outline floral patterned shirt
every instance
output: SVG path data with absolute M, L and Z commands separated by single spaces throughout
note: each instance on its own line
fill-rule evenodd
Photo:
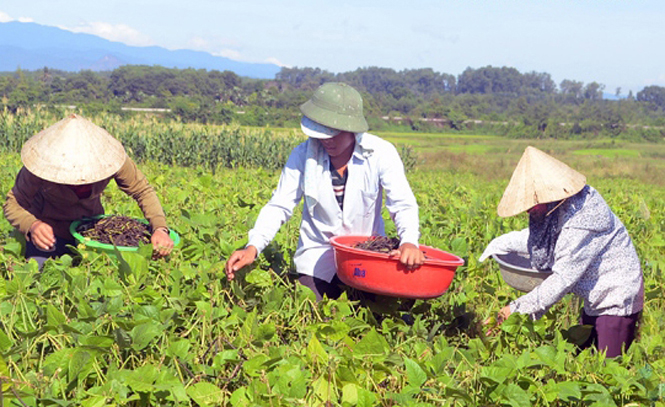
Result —
M 590 316 L 608 315 L 621 316 L 631 315 L 642 310 L 644 291 L 643 278 L 640 262 L 631 239 L 622 223 L 611 210 L 602 197 L 595 189 L 587 185 L 582 191 L 565 201 L 557 211 L 559 218 L 559 236 L 555 246 L 552 270 L 553 274 L 533 290 L 510 303 L 511 312 L 530 314 L 533 318 L 538 319 L 567 293 L 571 292 L 583 298 L 585 313 Z M 516 251 L 522 253 L 527 252 L 528 229 L 518 232 L 511 232 L 492 241 L 481 258 L 482 260 L 493 253 Z

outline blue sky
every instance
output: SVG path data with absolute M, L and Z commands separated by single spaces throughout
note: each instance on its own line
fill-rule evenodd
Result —
M 566 79 L 605 84 L 605 93 L 614 94 L 619 86 L 624 97 L 631 89 L 634 93 L 649 85 L 665 86 L 665 3 L 661 0 L 497 0 L 491 1 L 469 0 L 355 0 L 103 0 L 1 0 L 0 5 L 0 21 L 27 21 L 93 34 L 132 45 L 156 45 L 171 49 L 195 49 L 241 61 L 274 63 L 284 66 L 317 67 L 337 73 L 370 66 L 390 67 L 396 70 L 429 67 L 437 71 L 457 75 L 468 67 L 511 66 L 523 72 L 534 71 L 550 73 L 557 84 Z

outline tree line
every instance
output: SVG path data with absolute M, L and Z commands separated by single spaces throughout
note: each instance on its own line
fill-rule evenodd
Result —
M 232 72 L 198 69 L 173 69 L 157 66 L 137 66 L 127 65 L 108 72 L 81 71 L 76 73 L 48 69 L 0 73 L 0 108 L 16 111 L 38 105 L 54 106 L 75 105 L 87 112 L 108 111 L 123 114 L 123 106 L 165 109 L 165 115 L 185 122 L 222 123 L 236 122 L 243 125 L 296 127 L 299 119 L 298 106 L 305 101 L 318 86 L 329 81 L 343 81 L 353 86 L 363 93 L 366 111 L 372 130 L 438 131 L 462 131 L 485 132 L 513 137 L 550 138 L 617 137 L 636 140 L 662 141 L 665 136 L 665 87 L 648 86 L 635 94 L 621 95 L 621 89 L 615 89 L 613 101 L 605 98 L 605 86 L 596 82 L 585 83 L 567 79 L 557 85 L 548 73 L 536 72 L 523 73 L 512 67 L 494 67 L 468 68 L 457 76 L 428 68 L 397 71 L 389 68 L 367 67 L 348 72 L 334 73 L 317 68 L 284 68 L 271 80 L 260 80 L 241 77 Z

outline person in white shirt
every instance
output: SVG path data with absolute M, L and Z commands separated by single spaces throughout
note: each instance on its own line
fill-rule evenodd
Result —
M 635 337 L 636 327 L 644 301 L 644 284 L 640 262 L 633 244 L 624 226 L 597 191 L 587 184 L 584 176 L 563 163 L 533 147 L 527 147 L 498 206 L 499 216 L 508 217 L 527 211 L 529 215 L 529 228 L 504 234 L 491 241 L 479 260 L 483 261 L 492 254 L 505 254 L 511 252 L 528 253 L 532 267 L 538 270 L 551 270 L 553 274 L 527 294 L 513 301 L 499 312 L 499 323 L 514 312 L 531 315 L 535 319 L 542 317 L 550 307 L 571 292 L 584 299 L 581 323 L 593 326 L 590 338 L 581 348 L 594 345 L 609 357 L 619 356 L 623 348 L 629 347 Z
M 283 170 L 277 187 L 271 199 L 262 209 L 252 230 L 246 248 L 233 253 L 226 262 L 225 270 L 228 278 L 233 279 L 237 271 L 253 262 L 261 251 L 269 244 L 283 223 L 292 216 L 294 207 L 304 198 L 304 205 L 298 245 L 294 258 L 299 282 L 312 289 L 319 301 L 326 295 L 333 299 L 341 294 L 330 238 L 340 235 L 384 235 L 384 225 L 381 213 L 384 190 L 386 195 L 386 206 L 395 224 L 401 243 L 400 248 L 392 252 L 408 269 L 415 269 L 424 263 L 425 259 L 418 246 L 419 230 L 418 205 L 406 178 L 402 162 L 394 146 L 388 142 L 367 132 L 368 126 L 363 113 L 362 96 L 348 84 L 331 82 L 320 86 L 309 100 L 299 107 L 304 116 L 300 126 L 309 139 L 293 150 Z

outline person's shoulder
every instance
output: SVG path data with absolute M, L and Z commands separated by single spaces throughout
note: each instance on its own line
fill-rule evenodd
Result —
M 369 133 L 366 132 L 361 134 L 361 136 L 362 144 L 375 145 L 380 145 L 378 146 L 387 145 L 392 145 L 391 143 L 384 139 L 376 135 Z
M 285 165 L 285 167 L 295 167 L 299 168 L 303 167 L 306 159 L 308 147 L 308 143 L 311 141 L 308 139 L 293 148 Z
M 291 157 L 305 157 L 308 148 L 308 144 L 312 141 L 309 139 L 307 139 L 292 149 L 291 153 Z
M 603 232 L 613 227 L 614 221 L 614 214 L 598 191 L 591 186 L 587 185 L 577 194 L 568 200 L 565 211 L 564 227 L 570 228 L 587 230 L 597 232 Z
M 17 178 L 23 180 L 33 183 L 35 183 L 48 182 L 34 174 L 26 167 L 22 166 L 17 175 Z
M 380 153 L 383 151 L 396 151 L 395 146 L 390 142 L 376 135 L 369 133 L 363 133 L 361 136 L 361 146 L 366 149 L 374 150 Z
M 139 171 L 138 167 L 128 154 L 126 154 L 124 162 L 118 170 L 111 178 L 119 178 L 126 177 L 130 176 L 138 171 Z

